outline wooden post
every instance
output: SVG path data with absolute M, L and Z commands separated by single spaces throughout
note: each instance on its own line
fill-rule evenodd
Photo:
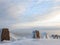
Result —
M 36 30 L 36 38 L 40 38 L 40 32 Z
M 3 28 L 2 31 L 1 37 L 1 41 L 6 40 L 10 40 L 10 33 L 8 28 Z

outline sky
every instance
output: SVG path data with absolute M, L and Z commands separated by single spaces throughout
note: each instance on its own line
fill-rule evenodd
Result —
M 24 29 L 28 29 L 35 28 L 36 26 L 37 29 L 42 27 L 42 29 L 46 29 L 44 28 L 49 29 L 55 29 L 53 30 L 58 29 L 60 29 L 60 0 L 0 0 L 0 28 L 7 28 L 5 27 L 10 28 L 10 30 Z

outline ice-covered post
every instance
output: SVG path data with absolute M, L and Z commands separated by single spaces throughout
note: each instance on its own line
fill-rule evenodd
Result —
M 49 38 L 47 37 L 47 33 L 45 32 L 42 33 L 43 38 L 47 38 L 45 39 Z
M 31 32 L 33 33 L 33 38 L 37 37 L 35 35 L 35 31 Z

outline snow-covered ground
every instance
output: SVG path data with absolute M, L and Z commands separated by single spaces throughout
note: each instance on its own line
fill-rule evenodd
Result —
M 11 42 L 13 41 L 4 41 L 0 43 L 0 45 L 60 45 L 60 40 L 56 39 L 55 40 L 53 39 L 54 40 L 50 39 L 21 39 L 23 40 L 18 40 Z
M 10 41 L 6 41 L 0 42 L 0 45 L 60 45 L 60 39 L 52 39 L 48 38 L 50 39 L 44 39 L 46 38 L 42 39 L 36 39 L 24 37 L 20 37 L 14 34 L 10 33 L 11 40 Z M 30 36 L 30 35 L 29 34 L 29 36 Z M 32 35 L 31 34 L 31 36 L 32 36 Z

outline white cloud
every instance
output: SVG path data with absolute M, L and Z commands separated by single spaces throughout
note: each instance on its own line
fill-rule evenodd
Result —
M 41 18 L 39 17 L 40 15 L 34 17 L 36 20 L 32 22 L 29 22 L 27 21 L 27 23 L 17 23 L 12 25 L 12 27 L 10 28 L 19 29 L 19 28 L 31 28 L 31 27 L 38 27 L 38 26 L 60 26 L 60 23 L 59 23 L 60 21 L 59 20 L 60 20 L 59 16 L 60 17 L 60 10 L 59 10 L 60 6 L 59 5 L 58 6 L 56 5 L 52 8 L 52 13 L 49 12 L 48 14 L 45 14 L 43 15 L 43 18 Z M 9 8 L 7 10 L 8 15 L 11 15 L 11 17 L 13 17 L 13 18 L 19 18 L 19 16 L 21 16 L 26 11 L 26 7 L 29 5 L 25 5 L 29 3 L 31 4 L 32 1 L 30 0 L 24 3 L 24 1 L 22 2 L 22 4 L 17 5 L 13 3 L 13 4 L 12 3 L 9 3 L 9 4 L 7 3 L 9 5 Z M 37 4 L 41 3 L 42 1 L 44 1 L 44 0 L 37 0 L 37 2 L 36 2 Z M 0 2 L 5 2 L 6 4 L 7 0 L 0 0 Z M 54 2 L 59 2 L 60 0 L 53 0 Z M 50 0 L 45 0 L 45 1 L 50 1 Z M 40 19 L 43 19 L 43 20 L 40 20 Z M 18 19 L 15 19 L 18 20 Z M 27 3 L 25 4 L 25 3 Z M 36 17 L 38 17 L 36 18 Z M 58 9 L 58 10 L 57 9 Z M 43 19 L 44 18 L 44 19 Z
M 27 10 L 26 9 L 24 5 L 14 5 L 10 7 L 9 6 L 8 11 L 9 15 L 12 15 L 14 19 L 15 18 L 17 17 L 18 18 L 21 14 L 25 13 L 23 12 Z
M 58 1 L 60 1 L 60 0 L 52 0 L 57 2 Z
M 15 1 L 17 0 L 14 1 L 12 0 L 0 0 L 1 4 L 0 2 L 1 6 L 4 4 L 5 4 L 4 8 L 6 8 L 6 10 L 7 14 L 14 18 L 17 18 L 21 15 L 26 11 L 26 6 L 27 8 L 26 4 L 22 3 L 25 1 L 19 2 L 21 3 L 17 2 L 20 0 Z
M 19 23 L 13 24 L 11 28 L 17 29 L 21 29 L 25 28 L 23 29 L 28 28 L 36 27 L 43 26 L 55 26 L 59 27 L 60 25 L 60 10 L 54 10 L 53 12 L 49 13 L 49 14 L 48 18 L 46 15 L 46 19 L 40 21 L 40 19 L 39 19 L 36 21 L 24 23 Z

